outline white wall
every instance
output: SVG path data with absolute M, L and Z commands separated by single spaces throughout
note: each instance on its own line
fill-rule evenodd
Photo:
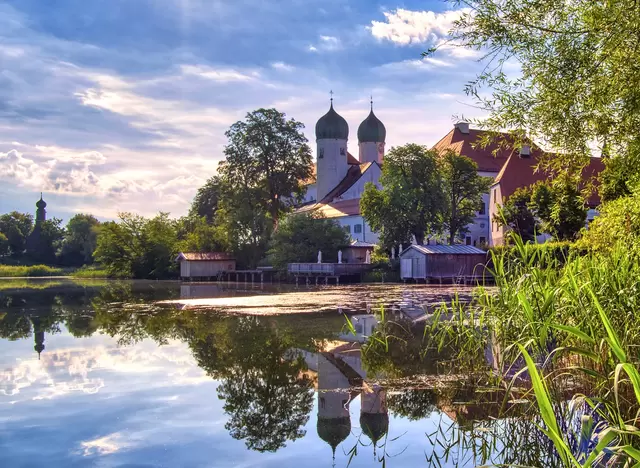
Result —
M 373 243 L 378 243 L 378 234 L 373 232 L 362 216 L 357 215 L 355 216 L 347 216 L 336 218 L 334 219 L 343 227 L 349 226 L 348 234 L 350 235 L 351 239 L 356 240 Z M 356 233 L 356 225 L 362 225 L 361 232 Z
M 376 161 L 380 164 L 382 163 L 384 155 L 384 143 L 368 142 L 360 142 L 359 145 L 359 159 L 361 163 L 370 162 Z
M 316 165 L 317 167 L 316 180 L 317 199 L 322 199 L 333 189 L 337 186 L 340 181 L 344 178 L 348 170 L 347 153 L 347 140 L 327 139 L 319 139 L 317 142 L 317 160 Z

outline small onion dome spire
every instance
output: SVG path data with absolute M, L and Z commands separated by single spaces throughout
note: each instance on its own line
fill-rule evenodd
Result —
M 342 417 L 340 418 L 331 418 L 327 419 L 323 418 L 318 418 L 317 423 L 317 432 L 319 437 L 331 446 L 334 460 L 335 462 L 335 450 L 340 443 L 347 439 L 351 431 L 351 423 L 349 417 Z
M 41 191 L 41 196 L 39 200 L 37 201 L 36 206 L 37 208 L 41 209 L 46 208 L 47 205 L 46 202 L 43 200 L 42 193 Z
M 348 140 L 349 128 L 346 120 L 335 111 L 333 107 L 333 99 L 332 97 L 329 111 L 317 121 L 315 129 L 316 139 L 333 139 Z
M 363 433 L 371 440 L 374 447 L 374 454 L 378 440 L 381 440 L 388 431 L 389 425 L 389 417 L 387 413 L 362 413 L 360 419 L 360 425 Z
M 358 129 L 358 142 L 369 142 L 384 143 L 386 138 L 386 129 L 384 125 L 375 115 L 373 111 L 373 99 L 371 99 L 371 109 L 369 114 L 365 120 L 360 125 Z

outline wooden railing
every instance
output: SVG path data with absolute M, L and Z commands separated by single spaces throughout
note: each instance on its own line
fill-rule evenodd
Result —
M 335 276 L 357 274 L 368 270 L 373 266 L 369 264 L 344 263 L 342 264 L 334 263 L 290 263 L 288 266 L 288 272 L 293 275 L 307 275 L 330 276 Z

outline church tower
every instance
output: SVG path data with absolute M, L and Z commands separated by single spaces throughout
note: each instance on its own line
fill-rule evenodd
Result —
M 333 107 L 333 98 L 331 98 L 331 103 L 329 111 L 317 121 L 315 129 L 317 146 L 317 165 L 316 170 L 317 183 L 317 200 L 322 200 L 346 175 L 348 170 L 347 145 L 349 130 L 346 120 L 335 111 Z
M 360 125 L 358 129 L 359 155 L 359 159 L 361 163 L 371 162 L 375 161 L 379 164 L 383 163 L 386 134 L 386 129 L 384 125 L 375 115 L 373 111 L 373 100 L 371 100 L 371 110 L 368 116 Z
M 36 212 L 36 225 L 38 225 L 42 223 L 42 222 L 46 220 L 46 209 L 45 209 L 47 205 L 45 201 L 44 201 L 42 197 L 42 192 L 41 194 L 41 198 L 37 201 L 36 205 L 37 209 Z

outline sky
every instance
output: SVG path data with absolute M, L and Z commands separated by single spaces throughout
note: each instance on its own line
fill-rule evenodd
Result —
M 272 107 L 305 124 L 305 134 L 315 154 L 314 124 L 329 108 L 329 92 L 333 90 L 335 108 L 350 125 L 349 152 L 357 154 L 356 128 L 369 112 L 370 95 L 374 101 L 374 110 L 387 128 L 387 148 L 411 142 L 432 145 L 447 133 L 457 118 L 479 115 L 472 99 L 464 94 L 463 88 L 482 68 L 479 52 L 447 45 L 430 58 L 422 59 L 421 52 L 444 41 L 459 12 L 455 4 L 433 0 L 386 2 L 367 0 L 97 0 L 0 0 L 0 214 L 14 210 L 34 213 L 37 199 L 43 191 L 48 215 L 66 219 L 77 213 L 91 213 L 102 219 L 114 219 L 120 211 L 150 216 L 162 210 L 176 216 L 185 215 L 196 191 L 215 172 L 226 142 L 225 131 L 249 112 L 261 107 Z

